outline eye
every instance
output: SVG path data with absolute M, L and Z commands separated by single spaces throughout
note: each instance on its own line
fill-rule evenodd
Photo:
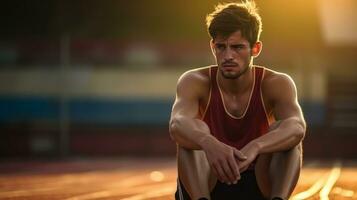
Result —
M 223 44 L 217 44 L 215 45 L 218 50 L 224 50 L 225 49 L 225 45 Z
M 246 48 L 246 46 L 242 44 L 238 44 L 236 45 L 232 45 L 231 48 L 237 50 L 242 50 Z

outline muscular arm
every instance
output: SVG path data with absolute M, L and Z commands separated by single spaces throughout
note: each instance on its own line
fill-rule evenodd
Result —
M 205 89 L 204 81 L 202 76 L 196 72 L 188 72 L 181 76 L 178 82 L 177 87 L 176 99 L 174 103 L 171 115 L 170 124 L 169 128 L 171 137 L 176 141 L 179 145 L 188 149 L 202 149 L 201 145 L 203 141 L 207 138 L 212 136 L 208 127 L 206 123 L 199 119 L 198 118 L 199 104 L 200 96 Z
M 296 88 L 292 79 L 286 75 L 280 74 L 275 74 L 268 79 L 263 88 L 267 91 L 266 95 L 272 104 L 272 111 L 277 122 L 270 127 L 272 127 L 268 133 L 252 141 L 243 148 L 242 152 L 248 155 L 249 158 L 246 163 L 242 163 L 241 168 L 246 168 L 250 161 L 255 159 L 256 155 L 265 153 L 269 153 L 288 150 L 299 144 L 302 140 L 305 134 L 306 126 L 301 109 L 298 103 Z
M 198 118 L 199 104 L 200 98 L 206 94 L 207 96 L 209 92 L 209 79 L 196 72 L 189 72 L 185 74 L 179 79 L 177 87 L 177 93 L 175 102 L 173 106 L 170 123 L 170 136 L 176 141 L 178 145 L 187 149 L 197 150 L 202 149 L 205 153 L 212 170 L 219 180 L 228 183 L 235 183 L 240 177 L 239 169 L 236 160 L 240 160 L 241 161 L 246 159 L 244 155 L 238 150 L 219 141 L 211 135 L 210 130 L 206 123 Z
M 299 144 L 302 140 L 305 134 L 306 126 L 301 109 L 298 103 L 297 97 L 297 93 L 295 85 L 292 79 L 286 75 L 279 75 L 279 76 L 271 80 L 268 86 L 272 92 L 270 94 L 272 99 L 273 107 L 273 113 L 277 122 L 277 127 L 261 137 L 253 141 L 258 145 L 259 153 L 268 153 L 287 150 Z

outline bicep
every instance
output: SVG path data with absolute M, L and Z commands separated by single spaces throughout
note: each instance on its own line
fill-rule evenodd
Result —
M 304 119 L 302 111 L 298 101 L 297 92 L 296 86 L 291 78 L 285 75 L 280 80 L 276 81 L 275 88 L 276 86 L 276 91 L 274 100 L 273 113 L 276 120 L 282 120 L 290 118 L 295 118 L 304 123 Z
M 193 80 L 193 77 L 187 76 L 185 77 L 181 77 L 178 82 L 177 86 L 175 102 L 174 102 L 171 115 L 171 119 L 174 117 L 182 116 L 191 118 L 195 118 L 198 116 L 199 106 L 199 96 L 200 90 L 199 86 L 195 80 Z
M 198 104 L 198 100 L 186 96 L 182 96 L 176 95 L 176 98 L 172 109 L 171 118 L 175 117 L 176 116 L 183 116 L 187 117 L 194 118 L 198 115 L 199 106 Z

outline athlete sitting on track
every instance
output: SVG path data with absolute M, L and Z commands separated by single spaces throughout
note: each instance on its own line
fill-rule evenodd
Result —
M 292 79 L 287 75 L 262 67 L 253 65 L 253 58 L 259 55 L 263 45 L 259 40 L 262 24 L 254 3 L 250 2 L 222 4 L 217 6 L 214 12 L 208 15 L 207 20 L 208 31 L 211 37 L 210 45 L 217 65 L 190 70 L 183 74 L 178 80 L 176 100 L 173 106 L 170 123 L 170 135 L 176 141 L 178 148 L 178 187 L 175 195 L 176 199 L 217 199 L 221 200 L 232 199 L 288 199 L 296 185 L 300 173 L 302 153 L 301 142 L 305 134 L 306 126 L 301 109 L 298 103 L 296 88 Z

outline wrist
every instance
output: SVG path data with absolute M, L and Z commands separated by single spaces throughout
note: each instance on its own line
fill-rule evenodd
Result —
M 257 155 L 262 153 L 262 148 L 260 143 L 256 141 L 253 140 L 253 141 L 249 143 L 249 144 L 254 151 L 255 151 Z
M 211 146 L 209 145 L 213 143 L 211 142 L 214 142 L 215 138 L 211 135 L 205 135 L 199 139 L 198 143 L 199 147 L 203 150 L 205 150 L 207 146 Z

